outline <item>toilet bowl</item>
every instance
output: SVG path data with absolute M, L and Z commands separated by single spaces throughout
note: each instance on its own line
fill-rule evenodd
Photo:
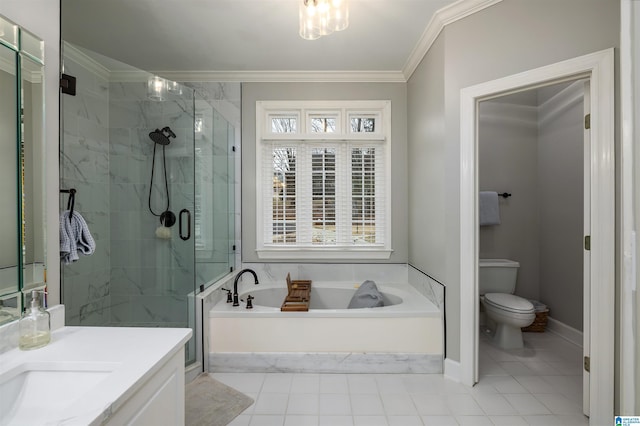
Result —
M 524 298 L 514 295 L 516 285 L 519 263 L 508 259 L 479 259 L 479 289 L 481 296 L 481 301 L 487 317 L 494 323 L 493 342 L 499 347 L 505 349 L 521 348 L 524 346 L 522 336 L 521 327 L 529 326 L 535 319 L 535 310 L 533 304 Z
M 521 328 L 528 326 L 535 320 L 535 310 L 533 304 L 525 299 L 511 294 L 501 293 L 486 293 L 482 300 L 486 315 L 490 319 L 494 321 L 495 325 L 495 329 L 493 335 L 493 341 L 499 347 L 506 349 L 522 348 L 524 346 L 521 332 Z

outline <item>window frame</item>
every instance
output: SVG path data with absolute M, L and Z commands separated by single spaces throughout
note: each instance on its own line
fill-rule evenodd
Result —
M 255 153 L 256 169 L 256 253 L 260 259 L 349 259 L 356 260 L 389 259 L 392 253 L 391 216 L 391 102 L 387 100 L 374 100 L 370 101 L 256 101 L 256 149 Z M 265 241 L 265 220 L 266 208 L 265 193 L 272 193 L 274 187 L 263 180 L 265 161 L 263 157 L 267 149 L 271 150 L 274 143 L 295 147 L 297 143 L 310 149 L 324 143 L 324 146 L 344 146 L 348 153 L 346 165 L 351 161 L 351 147 L 360 145 L 382 147 L 382 156 L 384 189 L 381 196 L 384 200 L 382 211 L 384 222 L 381 226 L 384 240 L 379 245 L 353 245 L 341 244 L 320 246 L 297 243 L 287 244 L 273 244 Z M 297 116 L 296 132 L 272 132 L 272 119 L 283 116 Z M 311 119 L 323 116 L 327 118 L 336 118 L 336 132 L 313 132 L 311 128 Z M 375 119 L 374 132 L 351 132 L 351 118 L 358 116 Z M 352 215 L 351 196 L 347 201 L 349 215 Z M 349 164 L 347 171 L 350 177 L 352 170 Z M 300 169 L 296 160 L 296 175 Z

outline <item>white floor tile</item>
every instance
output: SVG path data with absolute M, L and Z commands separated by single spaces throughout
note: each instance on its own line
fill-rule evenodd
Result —
M 452 416 L 422 416 L 422 419 L 425 426 L 458 426 L 459 424 L 456 419 Z
M 320 384 L 320 374 L 294 374 L 292 380 L 291 389 L 291 393 L 318 393 Z
M 420 417 L 416 415 L 417 416 L 387 416 L 389 426 L 423 426 L 423 423 Z
M 284 426 L 284 415 L 253 415 L 250 422 L 250 426 Z
M 378 385 L 378 390 L 380 394 L 391 394 L 408 393 L 401 375 L 391 374 L 382 374 L 375 377 Z
M 355 416 L 371 416 L 384 415 L 384 411 L 381 399 L 378 395 L 355 394 L 350 396 L 351 402 L 352 411 Z
M 517 376 L 513 377 L 530 393 L 556 393 L 557 391 L 550 383 L 539 376 Z
M 354 426 L 388 426 L 387 420 L 385 416 L 354 416 Z
M 493 424 L 489 418 L 485 416 L 456 416 L 456 419 L 461 426 L 493 426 Z
M 320 394 L 319 399 L 319 413 L 321 416 L 332 415 L 350 415 L 352 414 L 350 398 L 349 395 L 337 394 Z
M 561 422 L 562 419 L 555 415 L 536 415 L 534 416 L 523 416 L 525 419 L 528 425 L 533 426 L 568 426 Z
M 532 395 L 530 394 L 505 394 L 504 396 L 520 415 L 535 415 L 552 414 L 549 410 Z
M 292 393 L 289 397 L 287 408 L 287 415 L 319 415 L 319 394 L 296 394 Z
M 577 404 L 561 394 L 534 394 L 534 396 L 548 408 L 553 414 L 562 415 L 582 414 L 582 406 Z
M 511 405 L 502 395 L 498 394 L 490 395 L 492 394 L 481 394 L 473 396 L 478 404 L 487 415 L 513 415 L 518 414 L 517 412 Z
M 282 394 L 260 393 L 255 401 L 253 414 L 263 415 L 267 414 L 272 415 L 284 414 L 286 412 L 289 394 Z
M 320 393 L 337 394 L 349 394 L 349 388 L 347 378 L 345 374 L 324 374 L 320 376 Z
M 445 396 L 441 395 L 423 394 L 413 394 L 412 398 L 419 414 L 423 416 L 446 415 L 452 414 L 448 407 Z
M 252 392 L 260 392 L 265 377 L 265 373 L 214 373 L 213 377 L 217 380 L 243 393 Z
M 456 394 L 452 395 L 446 395 L 446 403 L 450 412 L 456 415 L 472 415 L 484 415 L 483 411 L 473 397 L 473 396 L 465 394 Z
M 504 362 L 499 362 L 498 364 L 507 374 L 512 376 L 527 375 L 534 375 L 534 371 L 528 368 L 523 362 L 517 361 L 506 361 Z
M 418 414 L 411 395 L 407 393 L 408 394 L 387 394 L 381 395 L 383 405 L 386 415 L 409 416 L 416 415 Z
M 372 375 L 361 375 L 357 374 L 355 375 L 348 375 L 347 380 L 348 380 L 349 392 L 352 394 L 378 394 L 377 383 L 375 379 Z
M 480 378 L 480 383 L 486 384 L 491 386 L 495 388 L 498 393 L 506 394 L 521 393 L 525 394 L 529 392 L 519 383 L 511 376 L 489 376 Z
M 239 415 L 239 416 L 232 420 L 228 425 L 229 426 L 248 426 L 250 425 L 251 415 Z
M 353 417 L 349 415 L 350 416 L 329 416 L 319 415 L 319 426 L 354 426 Z
M 290 392 L 293 375 L 289 374 L 282 374 L 274 373 L 272 374 L 266 374 L 262 388 L 261 392 L 272 393 L 288 393 Z
M 287 415 L 284 422 L 284 426 L 318 426 L 319 422 L 318 416 L 293 415 Z
M 489 418 L 495 426 L 528 426 L 528 424 L 524 418 L 520 416 L 489 416 Z

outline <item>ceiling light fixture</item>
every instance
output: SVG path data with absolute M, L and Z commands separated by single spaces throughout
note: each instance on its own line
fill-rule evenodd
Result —
M 299 11 L 299 19 L 300 35 L 303 39 L 310 40 L 315 40 L 322 36 L 330 34 L 335 31 L 340 31 L 346 29 L 349 24 L 349 19 L 348 0 L 301 0 Z

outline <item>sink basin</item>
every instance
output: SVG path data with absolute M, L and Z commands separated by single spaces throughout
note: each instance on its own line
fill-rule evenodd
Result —
M 79 399 L 105 379 L 119 364 L 115 363 L 67 362 L 26 362 L 0 374 L 0 411 L 3 415 L 0 421 L 0 426 L 16 424 L 42 424 L 57 418 L 63 418 L 65 408 Z

